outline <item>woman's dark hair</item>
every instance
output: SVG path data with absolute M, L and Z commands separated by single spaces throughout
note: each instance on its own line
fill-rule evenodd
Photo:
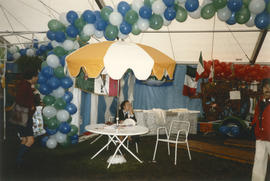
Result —
M 263 79 L 262 82 L 262 89 L 265 85 L 269 84 L 270 86 L 270 78 L 265 78 L 267 79 Z
M 34 77 L 38 75 L 38 71 L 34 69 L 25 69 L 23 73 L 22 74 L 23 78 L 27 80 L 30 80 Z
M 130 101 L 126 100 L 125 100 L 121 103 L 120 108 L 122 110 L 123 110 L 126 103 Z

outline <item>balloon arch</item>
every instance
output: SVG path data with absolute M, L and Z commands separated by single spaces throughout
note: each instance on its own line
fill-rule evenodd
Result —
M 42 63 L 41 73 L 39 73 L 38 86 L 40 93 L 43 94 L 43 101 L 45 105 L 43 112 L 44 121 L 46 128 L 47 136 L 42 138 L 42 143 L 52 149 L 56 147 L 58 143 L 64 147 L 71 143 L 75 145 L 78 141 L 78 127 L 71 124 L 71 115 L 76 113 L 77 108 L 72 102 L 73 94 L 67 90 L 73 85 L 72 79 L 64 73 L 65 59 L 66 55 L 87 44 L 92 36 L 98 39 L 105 37 L 106 40 L 112 41 L 118 38 L 123 39 L 127 38 L 129 34 L 138 35 L 149 28 L 158 30 L 163 26 L 168 26 L 174 19 L 179 22 L 184 22 L 188 16 L 195 19 L 201 18 L 206 19 L 211 19 L 217 12 L 217 17 L 222 21 L 230 25 L 237 24 L 244 24 L 249 27 L 255 26 L 260 29 L 266 29 L 270 27 L 270 5 L 269 0 L 204 0 L 200 7 L 198 0 L 133 0 L 131 5 L 124 1 L 120 2 L 114 10 L 111 6 L 107 6 L 98 11 L 85 10 L 80 16 L 75 10 L 60 14 L 59 19 L 53 19 L 48 22 L 48 28 L 47 37 L 50 43 L 39 43 L 38 40 L 33 40 L 33 45 L 23 49 L 13 46 L 9 48 L 7 57 L 8 61 L 15 60 L 22 56 L 40 56 L 47 60 Z

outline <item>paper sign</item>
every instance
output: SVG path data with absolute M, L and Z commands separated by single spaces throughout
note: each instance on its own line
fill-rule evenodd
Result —
M 241 98 L 240 91 L 230 91 L 230 100 L 240 100 Z

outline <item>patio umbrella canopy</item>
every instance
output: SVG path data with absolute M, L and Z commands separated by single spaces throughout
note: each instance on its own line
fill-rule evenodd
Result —
M 140 80 L 145 80 L 151 75 L 155 76 L 158 80 L 162 79 L 164 75 L 168 75 L 172 80 L 175 66 L 175 61 L 169 57 L 158 50 L 148 46 L 136 43 L 131 43 L 119 41 L 107 41 L 99 43 L 90 44 L 83 47 L 75 51 L 66 57 L 66 60 L 70 74 L 75 77 L 79 74 L 82 67 L 89 78 L 94 78 L 98 77 L 105 67 L 106 71 L 111 78 L 117 80 L 121 79 L 125 72 L 129 69 L 133 70 L 135 77 Z

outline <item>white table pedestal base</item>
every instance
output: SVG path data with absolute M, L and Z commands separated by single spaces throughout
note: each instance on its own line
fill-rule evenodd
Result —
M 108 158 L 107 163 L 115 164 L 119 164 L 126 163 L 127 162 L 125 158 L 123 157 L 125 156 L 119 155 L 117 153 L 117 156 L 116 154 L 114 158 L 113 155 L 109 157 L 109 160 Z

